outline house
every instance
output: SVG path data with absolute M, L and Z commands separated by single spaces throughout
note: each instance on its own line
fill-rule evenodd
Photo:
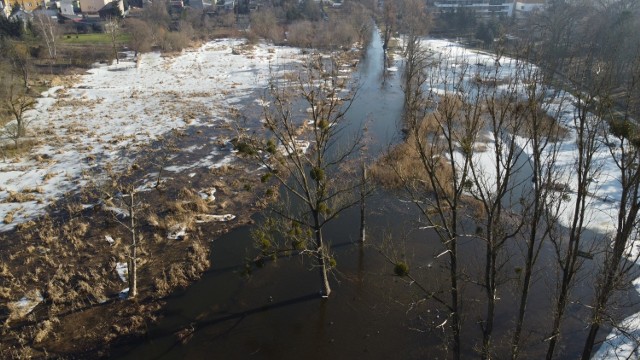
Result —
M 104 8 L 108 4 L 112 2 L 112 0 L 80 0 L 80 9 L 83 14 L 98 14 L 100 10 Z M 115 0 L 117 8 L 124 14 L 124 7 L 123 0 Z
M 514 0 L 514 13 L 516 17 L 523 17 L 531 13 L 538 11 L 542 11 L 545 6 L 545 0 Z
M 22 10 L 28 13 L 32 12 L 32 11 L 37 9 L 38 7 L 42 7 L 46 8 L 45 4 L 43 1 L 37 0 L 19 0 L 14 2 L 14 4 L 18 4 Z
M 125 11 L 122 0 L 118 1 L 112 1 L 103 6 L 100 10 L 98 10 L 99 17 L 103 19 L 107 19 L 113 17 L 117 17 L 125 14 Z
M 74 2 L 73 0 L 62 0 L 59 5 L 60 13 L 65 16 L 71 16 L 75 15 L 75 11 Z
M 487 17 L 499 15 L 508 16 L 512 16 L 514 2 L 511 0 L 435 0 L 434 5 L 437 12 L 455 12 L 460 9 L 471 10 L 479 16 Z

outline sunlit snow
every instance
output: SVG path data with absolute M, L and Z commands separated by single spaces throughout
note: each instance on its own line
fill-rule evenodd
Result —
M 244 40 L 227 39 L 210 42 L 196 49 L 184 51 L 179 55 L 143 54 L 138 68 L 132 59 L 115 64 L 98 66 L 79 78 L 71 88 L 55 87 L 45 92 L 38 101 L 36 108 L 27 115 L 31 122 L 29 129 L 38 142 L 31 152 L 17 159 L 8 158 L 0 162 L 0 221 L 0 231 L 6 231 L 44 212 L 46 206 L 68 192 L 76 190 L 91 180 L 91 169 L 105 165 L 109 162 L 124 164 L 129 162 L 126 156 L 173 129 L 183 128 L 190 125 L 208 126 L 220 121 L 228 122 L 227 111 L 256 90 L 266 86 L 271 68 L 297 62 L 302 57 L 298 49 L 259 44 L 249 48 L 242 48 L 239 55 L 234 55 L 231 50 L 242 45 Z M 220 159 L 213 154 L 197 163 L 166 168 L 168 171 L 177 172 L 198 167 L 217 168 L 234 162 L 232 154 Z M 29 195 L 18 202 L 8 202 L 10 192 Z

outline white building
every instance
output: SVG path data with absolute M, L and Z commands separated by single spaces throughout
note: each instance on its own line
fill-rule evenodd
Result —
M 59 8 L 62 15 L 71 16 L 75 15 L 73 0 L 62 0 L 59 5 L 58 8 Z
M 514 0 L 514 11 L 517 16 L 523 16 L 529 13 L 543 10 L 545 6 L 545 0 Z
M 511 16 L 513 12 L 514 0 L 436 0 L 434 5 L 438 10 L 442 12 L 455 11 L 459 9 L 465 9 L 473 11 L 478 15 L 481 16 L 502 15 Z

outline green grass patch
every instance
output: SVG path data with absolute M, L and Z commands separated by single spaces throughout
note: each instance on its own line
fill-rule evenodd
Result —
M 67 44 L 78 44 L 82 45 L 101 44 L 111 44 L 111 38 L 109 34 L 103 33 L 92 33 L 90 34 L 71 34 L 63 35 L 62 39 L 62 43 Z M 124 43 L 129 42 L 130 38 L 131 38 L 130 34 L 120 34 L 117 39 L 118 43 Z

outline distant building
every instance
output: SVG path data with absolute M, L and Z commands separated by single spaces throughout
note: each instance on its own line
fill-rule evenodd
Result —
M 74 2 L 73 0 L 62 0 L 59 5 L 59 9 L 61 14 L 65 16 L 71 16 L 75 15 L 75 11 Z
M 118 1 L 112 1 L 108 3 L 98 10 L 99 17 L 103 19 L 107 19 L 111 17 L 124 16 L 125 12 L 124 6 L 122 0 Z
M 479 16 L 491 16 L 498 15 L 511 16 L 513 12 L 514 0 L 437 0 L 433 3 L 438 12 L 454 12 L 460 9 L 470 10 L 474 12 Z
M 108 0 L 80 0 L 80 11 L 84 14 L 98 14 L 100 10 L 102 10 L 106 5 L 110 3 L 114 2 L 117 4 L 113 4 L 124 14 L 124 7 L 123 0 L 118 0 L 114 1 Z
M 545 0 L 514 0 L 514 12 L 517 17 L 521 17 L 525 16 L 530 13 L 543 10 L 545 6 Z
M 32 11 L 37 9 L 39 7 L 45 7 L 43 1 L 35 0 L 18 0 L 20 1 L 16 1 L 13 3 L 20 5 L 20 8 L 24 11 L 28 13 L 32 12 Z

